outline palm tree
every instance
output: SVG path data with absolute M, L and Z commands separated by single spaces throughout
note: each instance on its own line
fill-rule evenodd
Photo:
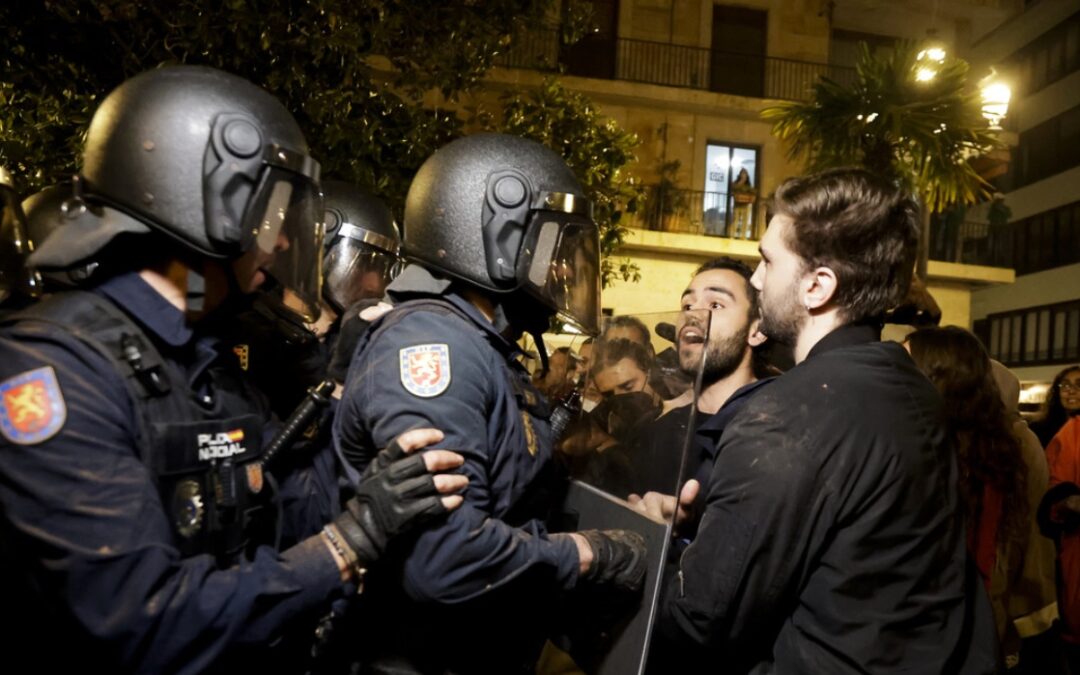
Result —
M 860 166 L 897 180 L 920 195 L 925 207 L 917 275 L 925 280 L 929 214 L 941 212 L 953 206 L 973 204 L 989 197 L 992 188 L 976 171 L 968 160 L 1002 147 L 997 134 L 983 114 L 979 93 L 968 86 L 969 66 L 964 60 L 946 55 L 942 50 L 920 49 L 915 43 L 903 42 L 890 51 L 875 56 L 863 43 L 854 83 L 848 86 L 824 77 L 815 83 L 808 102 L 786 102 L 763 110 L 762 117 L 773 122 L 773 134 L 789 143 L 788 158 L 804 161 L 810 171 L 839 166 Z

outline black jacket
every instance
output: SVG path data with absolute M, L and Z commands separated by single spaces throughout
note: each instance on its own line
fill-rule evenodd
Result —
M 814 346 L 806 360 L 755 395 L 723 431 L 698 534 L 682 557 L 678 574 L 666 591 L 661 614 L 661 632 L 680 647 L 682 655 L 708 672 L 843 673 L 980 673 L 994 670 L 994 639 L 989 604 L 966 559 L 953 456 L 940 423 L 942 401 L 899 344 L 879 341 L 877 328 L 853 324 L 836 330 Z

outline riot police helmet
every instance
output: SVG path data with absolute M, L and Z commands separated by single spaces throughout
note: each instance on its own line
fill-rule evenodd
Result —
M 65 248 L 96 252 L 79 260 L 64 259 L 65 265 L 54 264 L 54 259 L 37 253 L 34 257 L 35 264 L 42 266 L 44 280 L 47 285 L 58 288 L 73 287 L 86 282 L 100 267 L 100 252 L 118 236 L 126 233 L 145 234 L 147 230 L 141 223 L 117 211 L 96 204 L 92 205 L 77 196 L 75 187 L 70 183 L 63 183 L 44 189 L 25 198 L 21 205 L 26 216 L 28 237 L 34 248 L 40 249 L 51 236 L 63 229 Z M 57 247 L 45 247 L 45 253 L 56 253 Z
M 322 213 L 318 163 L 310 156 L 306 140 L 293 116 L 270 94 L 243 78 L 215 69 L 196 66 L 172 66 L 145 72 L 122 83 L 104 99 L 91 120 L 83 150 L 79 197 L 113 211 L 113 225 L 126 218 L 132 231 L 140 227 L 163 235 L 187 253 L 206 258 L 228 260 L 251 270 L 252 279 L 271 278 L 285 289 L 289 307 L 305 319 L 317 316 L 320 283 L 318 257 L 321 253 Z M 74 247 L 67 237 L 51 237 L 38 252 L 57 267 L 97 252 Z
M 323 299 L 340 314 L 357 301 L 382 298 L 387 286 L 400 270 L 401 237 L 391 210 L 371 192 L 343 181 L 327 180 L 322 183 L 324 203 L 325 249 L 323 260 Z
M 458 139 L 439 149 L 419 168 L 407 194 L 404 223 L 404 251 L 406 258 L 440 274 L 453 278 L 494 295 L 522 293 L 542 308 L 592 335 L 599 331 L 599 232 L 592 218 L 592 208 L 577 178 L 559 155 L 535 141 L 504 134 L 479 134 Z

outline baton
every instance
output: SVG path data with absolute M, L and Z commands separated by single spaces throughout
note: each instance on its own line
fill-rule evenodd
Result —
M 300 434 L 304 431 L 319 412 L 330 403 L 330 396 L 336 386 L 333 380 L 325 380 L 316 386 L 309 388 L 306 396 L 284 423 L 280 430 L 269 443 L 260 462 L 264 467 L 269 465 L 281 451 L 292 446 Z

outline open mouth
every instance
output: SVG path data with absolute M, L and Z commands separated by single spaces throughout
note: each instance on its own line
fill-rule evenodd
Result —
M 679 338 L 680 345 L 696 345 L 703 344 L 705 340 L 704 332 L 696 326 L 687 325 L 680 331 Z

